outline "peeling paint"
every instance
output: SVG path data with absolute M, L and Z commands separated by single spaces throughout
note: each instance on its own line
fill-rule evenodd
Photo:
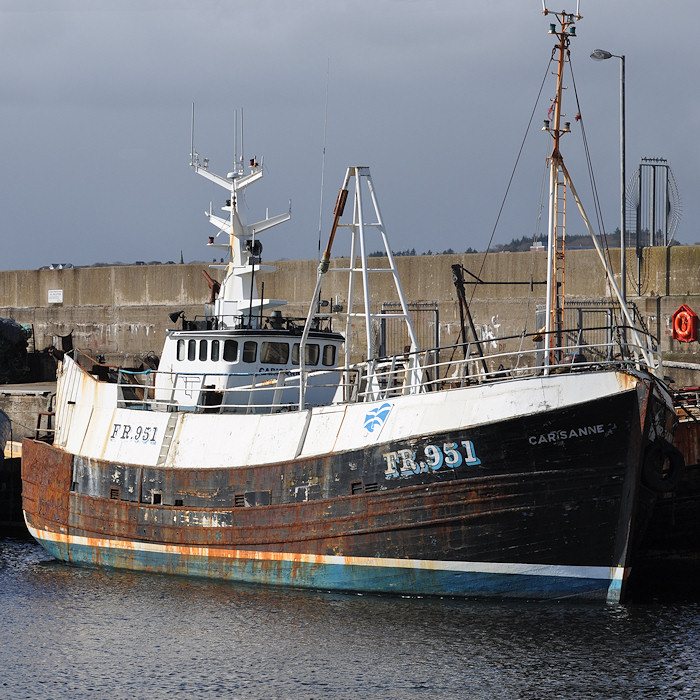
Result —
M 496 315 L 491 317 L 491 324 L 480 324 L 477 326 L 479 329 L 479 336 L 482 341 L 490 341 L 491 348 L 498 349 L 498 343 L 496 339 L 499 337 L 499 330 L 501 326 L 498 315 Z

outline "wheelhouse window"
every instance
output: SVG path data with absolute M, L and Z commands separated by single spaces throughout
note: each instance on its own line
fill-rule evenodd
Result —
M 256 361 L 257 351 L 257 341 L 245 341 L 243 348 L 243 357 L 242 355 L 243 362 L 252 363 Z
M 196 340 L 190 339 L 188 342 L 188 346 L 187 359 L 190 361 L 194 361 L 196 357 Z
M 184 361 L 185 357 L 185 342 L 182 338 L 177 341 L 177 361 Z
M 208 358 L 208 340 L 202 339 L 199 344 L 199 361 L 206 361 Z
M 288 343 L 282 342 L 271 342 L 267 341 L 261 343 L 261 364 L 287 364 L 289 359 L 289 347 Z
M 305 366 L 314 366 L 318 365 L 320 354 L 320 346 L 317 344 L 307 344 L 305 352 Z M 292 350 L 292 363 L 295 365 L 299 365 L 300 351 L 300 343 L 295 343 Z
M 219 361 L 220 353 L 220 341 L 215 339 L 211 341 L 211 360 L 215 362 Z
M 322 361 L 324 366 L 335 366 L 336 362 L 336 346 L 332 345 L 325 345 L 323 352 L 323 359 Z
M 232 363 L 237 361 L 238 351 L 238 344 L 236 340 L 228 339 L 224 341 L 223 357 L 224 361 Z

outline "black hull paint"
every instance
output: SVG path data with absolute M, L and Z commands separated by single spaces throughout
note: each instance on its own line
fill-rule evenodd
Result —
M 74 537 L 111 539 L 163 545 L 245 549 L 259 552 L 445 562 L 463 562 L 565 567 L 630 567 L 634 539 L 647 519 L 654 499 L 640 484 L 644 421 L 636 391 L 631 391 L 561 410 L 376 447 L 286 463 L 225 469 L 181 469 L 128 466 L 68 455 L 55 448 L 30 441 L 25 442 L 25 508 L 29 524 L 37 530 L 60 532 Z M 427 445 L 439 446 L 444 462 L 433 470 L 436 450 Z M 449 454 L 463 463 L 454 468 L 444 463 Z

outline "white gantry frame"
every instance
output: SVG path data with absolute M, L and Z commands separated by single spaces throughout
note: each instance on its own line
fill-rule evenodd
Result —
M 398 318 L 403 320 L 410 342 L 411 358 L 417 358 L 418 344 L 380 210 L 369 167 L 354 166 L 347 169 L 342 189 L 348 190 L 354 177 L 354 187 L 352 221 L 348 223 L 339 223 L 340 227 L 349 229 L 351 236 L 351 248 L 348 268 L 337 267 L 331 268 L 334 272 L 349 272 L 345 336 L 346 340 L 345 363 L 346 370 L 350 367 L 350 356 L 348 340 L 351 336 L 353 320 L 363 320 L 365 327 L 365 358 L 369 364 L 368 388 L 372 386 L 378 353 L 372 328 L 372 321 L 376 319 Z M 388 274 L 392 276 L 395 290 L 401 309 L 399 313 L 387 314 L 373 313 L 371 307 L 372 298 L 370 276 L 377 274 Z M 370 230 L 378 231 L 384 253 L 388 261 L 388 267 L 369 267 L 367 241 Z M 356 305 L 355 292 L 355 275 L 360 272 L 362 286 L 360 303 Z M 364 207 L 363 192 L 365 188 L 370 195 L 371 207 Z M 419 381 L 410 381 L 416 391 Z M 418 367 L 405 368 L 411 371 L 418 371 Z

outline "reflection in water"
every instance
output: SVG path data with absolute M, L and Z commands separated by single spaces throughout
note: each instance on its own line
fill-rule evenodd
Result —
M 0 697 L 163 697 L 168 696 L 273 698 L 544 697 L 690 697 L 700 686 L 700 606 L 697 599 L 673 603 L 652 602 L 629 605 L 468 601 L 329 594 L 68 566 L 55 561 L 33 542 L 0 539 L 0 620 L 3 642 L 0 646 Z

